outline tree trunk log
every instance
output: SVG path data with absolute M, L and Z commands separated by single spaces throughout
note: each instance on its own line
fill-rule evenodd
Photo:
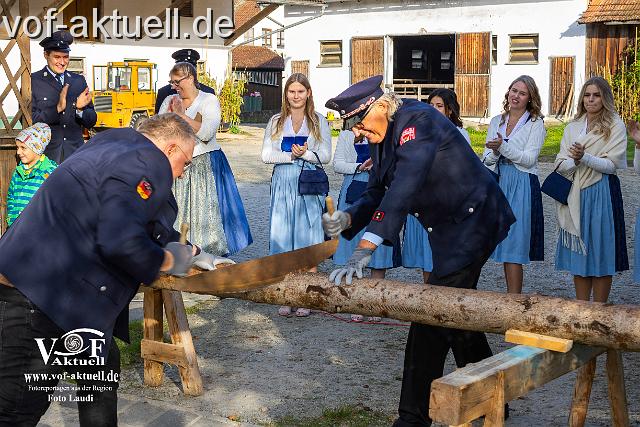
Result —
M 589 302 L 531 294 L 512 294 L 412 284 L 397 281 L 366 279 L 356 280 L 354 285 L 336 287 L 329 283 L 325 273 L 297 273 L 288 275 L 282 282 L 259 289 L 232 295 L 224 294 L 219 297 L 231 297 L 262 303 L 310 308 L 333 313 L 341 312 L 383 317 L 451 328 L 504 334 L 507 329 L 514 329 L 568 339 L 590 345 L 629 351 L 640 351 L 640 307 Z M 151 286 L 159 288 L 169 287 L 174 278 L 164 276 Z

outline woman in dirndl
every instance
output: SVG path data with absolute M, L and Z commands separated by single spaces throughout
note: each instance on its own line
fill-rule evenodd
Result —
M 216 96 L 199 90 L 195 66 L 186 62 L 175 63 L 170 72 L 170 83 L 177 93 L 166 98 L 159 109 L 159 114 L 169 112 L 176 113 L 187 122 L 195 130 L 197 142 L 193 154 L 192 164 L 184 171 L 183 177 L 174 181 L 173 190 L 178 206 L 178 215 L 176 221 L 176 227 L 185 222 L 189 224 L 188 240 L 200 244 L 203 250 L 217 256 L 223 256 L 235 254 L 253 242 L 242 201 L 230 166 L 216 139 L 216 133 L 221 120 L 220 105 Z
M 628 133 L 630 138 L 635 142 L 634 165 L 634 169 L 637 174 L 640 174 L 640 123 L 636 121 L 630 120 L 628 124 Z M 636 283 L 640 283 L 640 210 L 639 208 L 636 217 L 634 244 L 634 269 L 633 278 Z
M 270 219 L 270 235 L 269 254 L 276 254 L 310 246 L 324 241 L 324 234 L 321 222 L 321 217 L 324 207 L 324 195 L 300 195 L 298 191 L 298 180 L 303 167 L 307 169 L 315 169 L 318 163 L 327 164 L 331 159 L 331 132 L 327 120 L 321 115 L 315 112 L 311 88 L 308 78 L 300 73 L 294 73 L 287 80 L 284 87 L 281 113 L 273 116 L 269 121 L 265 130 L 262 151 L 262 162 L 274 165 L 271 183 Z M 298 308 L 294 313 L 299 317 L 307 317 L 310 313 L 310 309 Z M 291 316 L 292 307 L 284 306 L 277 312 L 283 316 Z
M 432 253 L 427 232 L 418 220 L 412 215 L 408 215 L 404 230 L 404 234 L 402 250 L 402 265 L 407 268 L 420 268 L 423 273 L 423 280 L 426 285 L 433 267 Z M 427 99 L 428 103 L 445 116 L 454 124 L 468 143 L 471 144 L 470 138 L 468 132 L 464 129 L 463 124 L 460 118 L 460 108 L 455 91 L 443 88 L 434 90 Z
M 341 188 L 338 203 L 338 209 L 344 211 L 355 203 L 366 187 L 372 165 L 369 149 L 369 145 L 366 138 L 361 138 L 356 142 L 354 132 L 348 130 L 340 131 L 334 155 L 333 164 L 335 172 L 345 176 Z M 378 279 L 383 279 L 386 273 L 386 269 L 400 266 L 400 249 L 399 242 L 393 246 L 380 245 L 373 253 L 368 266 L 371 270 L 371 278 Z M 337 250 L 333 258 L 335 265 L 345 265 L 351 256 L 365 231 L 363 230 L 349 241 L 340 235 Z M 352 314 L 350 319 L 355 322 L 362 322 L 364 319 L 362 315 Z M 369 317 L 369 321 L 380 321 L 381 317 Z
M 627 139 L 625 125 L 616 112 L 612 90 L 606 80 L 601 77 L 593 77 L 585 82 L 580 92 L 577 116 L 565 127 L 560 149 L 555 162 L 557 171 L 572 181 L 566 205 L 556 202 L 556 210 L 560 229 L 556 252 L 556 269 L 573 273 L 577 299 L 598 302 L 606 302 L 610 292 L 613 274 L 628 269 L 623 203 L 619 179 L 615 171 L 627 167 L 626 155 Z
M 523 286 L 523 266 L 533 261 L 542 261 L 544 256 L 544 221 L 540 183 L 538 176 L 538 157 L 546 136 L 541 109 L 541 100 L 536 83 L 530 76 L 523 75 L 514 80 L 510 85 L 503 102 L 503 113 L 492 118 L 489 125 L 483 158 L 483 163 L 498 175 L 499 184 L 508 201 L 516 219 L 507 236 L 496 248 L 491 257 L 494 261 L 503 263 L 505 277 L 508 293 L 521 293 Z

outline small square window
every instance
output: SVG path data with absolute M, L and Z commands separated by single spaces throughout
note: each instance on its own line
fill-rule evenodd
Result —
M 320 66 L 329 66 L 338 67 L 342 66 L 342 41 L 338 40 L 336 41 L 320 41 Z
M 510 35 L 510 40 L 509 63 L 514 64 L 538 64 L 539 34 L 524 34 L 522 35 Z

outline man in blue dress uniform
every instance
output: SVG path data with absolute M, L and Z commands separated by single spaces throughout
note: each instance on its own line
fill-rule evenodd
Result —
M 51 394 L 59 379 L 50 377 L 27 382 L 24 374 L 67 374 L 86 390 L 77 392 L 81 426 L 117 426 L 117 376 L 119 372 L 119 352 L 112 335 L 128 341 L 128 325 L 124 314 L 141 283 L 152 283 L 160 273 L 184 275 L 192 263 L 209 254 L 197 254 L 197 247 L 176 243 L 180 236 L 173 228 L 178 208 L 171 192 L 171 184 L 191 161 L 195 140 L 192 128 L 175 114 L 155 115 L 140 126 L 139 132 L 129 128 L 109 130 L 99 134 L 55 170 L 47 179 L 22 213 L 0 240 L 0 335 L 3 341 L 0 347 L 0 426 L 35 426 L 50 404 Z
M 84 143 L 83 134 L 83 128 L 89 129 L 95 125 L 97 117 L 85 78 L 78 74 L 67 71 L 70 49 L 69 45 L 73 43 L 73 38 L 68 32 L 58 31 L 45 38 L 39 43 L 44 49 L 44 54 L 47 64 L 42 70 L 32 73 L 31 77 L 32 93 L 32 116 L 33 122 L 45 122 L 51 127 L 52 138 L 46 149 L 44 154 L 59 164 L 67 158 Z
M 344 128 L 368 139 L 373 165 L 367 189 L 358 202 L 344 212 L 338 210 L 331 216 L 323 214 L 323 225 L 328 235 L 341 234 L 350 240 L 366 226 L 366 231 L 348 263 L 332 272 L 329 279 L 340 285 L 343 276 L 350 285 L 354 273 L 359 279 L 374 250 L 381 244 L 390 244 L 398 235 L 408 214 L 414 215 L 427 230 L 432 249 L 434 266 L 430 281 L 433 285 L 475 289 L 483 266 L 499 242 L 505 238 L 515 218 L 497 183 L 450 120 L 429 105 L 416 100 L 400 99 L 393 93 L 384 94 L 380 87 L 383 76 L 376 76 L 357 83 L 326 103 L 326 107 L 339 111 L 344 121 Z M 431 381 L 442 376 L 447 353 L 451 348 L 460 366 L 479 361 L 493 355 L 483 333 L 412 323 L 406 347 L 402 389 L 396 426 L 427 426 L 431 424 L 428 405 Z
M 199 54 L 196 50 L 190 49 L 182 49 L 172 53 L 172 58 L 175 59 L 176 63 L 183 62 L 187 62 L 192 64 L 197 70 L 197 62 L 200 58 Z M 155 113 L 157 114 L 164 100 L 169 96 L 177 93 L 175 89 L 169 84 L 159 88 L 156 98 Z M 215 94 L 215 90 L 208 86 L 198 82 L 198 88 L 207 93 Z

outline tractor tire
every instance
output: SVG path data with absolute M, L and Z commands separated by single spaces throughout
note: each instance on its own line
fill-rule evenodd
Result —
M 138 112 L 132 114 L 130 122 L 129 127 L 136 129 L 139 127 L 142 122 L 148 118 L 148 116 L 146 112 Z

